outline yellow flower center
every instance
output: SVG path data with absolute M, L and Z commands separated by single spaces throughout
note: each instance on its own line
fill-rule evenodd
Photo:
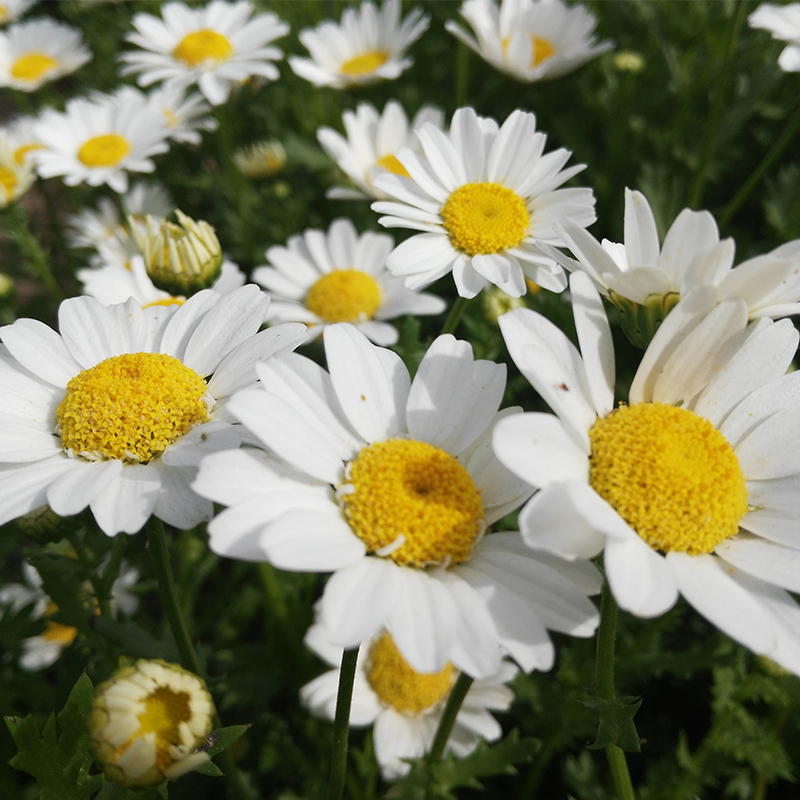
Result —
M 4 23 L 10 19 L 11 15 L 6 5 L 0 3 L 0 23 Z
M 377 166 L 381 167 L 391 173 L 397 175 L 410 178 L 411 176 L 401 162 L 393 154 L 389 154 L 378 159 Z
M 345 484 L 340 492 L 346 518 L 355 533 L 365 544 L 369 552 L 390 556 L 397 564 L 418 567 L 463 562 L 469 558 L 473 546 L 485 527 L 485 517 L 480 495 L 466 469 L 451 455 L 425 442 L 400 439 L 392 439 L 364 447 L 349 467 L 349 484 Z
M 530 216 L 523 200 L 513 191 L 499 184 L 483 182 L 465 184 L 457 188 L 450 196 L 441 210 L 444 226 L 454 247 L 470 256 L 495 253 L 517 246 L 529 231 Z
M 10 73 L 13 78 L 23 81 L 36 81 L 40 79 L 49 72 L 55 69 L 59 66 L 59 62 L 47 54 L 33 52 L 21 56 L 14 61 L 10 69 Z
M 80 373 L 69 381 L 65 395 L 56 412 L 63 448 L 90 458 L 105 458 L 146 463 L 193 427 L 207 419 L 209 410 L 203 399 L 206 389 L 205 380 L 173 356 L 159 353 L 135 353 L 111 357 Z
M 233 55 L 234 49 L 230 41 L 223 35 L 210 29 L 202 29 L 187 34 L 174 49 L 172 53 L 173 58 L 182 62 L 191 68 L 209 62 L 216 64 L 226 61 Z
M 359 77 L 371 74 L 388 61 L 388 53 L 381 51 L 368 51 L 346 61 L 342 65 L 340 70 L 342 74 L 353 77 Z
M 688 410 L 661 403 L 643 403 L 618 408 L 607 417 L 597 421 L 591 431 L 590 483 L 597 493 L 607 500 L 649 546 L 661 552 L 677 551 L 695 555 L 711 552 L 720 542 L 737 533 L 739 520 L 748 511 L 745 478 L 731 445 L 708 421 Z
M 306 307 L 321 319 L 333 323 L 340 322 L 361 321 L 371 319 L 379 307 L 382 299 L 379 285 L 373 277 L 363 271 L 352 269 L 335 270 L 320 277 L 309 289 L 305 301 Z
M 42 637 L 45 641 L 59 644 L 65 647 L 70 646 L 74 641 L 78 632 L 76 628 L 58 623 L 48 619 Z M 48 603 L 45 609 L 44 615 L 48 617 L 57 612 L 59 608 L 53 603 Z
M 5 191 L 8 196 L 12 196 L 18 184 L 17 176 L 15 172 L 5 167 L 0 166 L 0 185 Z
M 154 733 L 156 741 L 156 767 L 162 772 L 168 769 L 175 760 L 170 747 L 182 745 L 181 724 L 191 722 L 190 694 L 185 691 L 177 691 L 161 685 L 143 700 L 146 709 L 136 717 L 140 724 L 138 735 L 142 736 L 148 733 Z
M 441 671 L 434 673 L 418 673 L 407 663 L 398 650 L 392 638 L 388 633 L 384 633 L 370 649 L 368 660 L 367 680 L 373 690 L 383 703 L 402 713 L 417 715 L 444 699 L 450 691 L 454 675 L 454 669 L 449 661 Z
M 28 154 L 39 149 L 43 149 L 43 145 L 36 143 L 31 143 L 22 145 L 13 152 L 13 156 L 16 164 L 20 167 L 25 161 Z
M 532 57 L 530 67 L 533 68 L 537 66 L 554 55 L 555 51 L 553 45 L 547 40 L 534 35 L 531 36 L 532 50 Z
M 117 134 L 103 134 L 88 139 L 78 150 L 77 157 L 85 166 L 94 168 L 111 167 L 118 165 L 131 151 L 130 143 L 122 136 Z

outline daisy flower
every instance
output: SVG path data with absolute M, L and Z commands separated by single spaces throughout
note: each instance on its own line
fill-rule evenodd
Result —
M 789 72 L 800 72 L 800 3 L 794 3 L 780 6 L 771 4 L 763 4 L 748 16 L 748 21 L 751 27 L 770 31 L 774 39 L 790 42 L 779 56 L 778 63 L 782 70 Z
M 563 244 L 555 224 L 569 218 L 582 227 L 595 221 L 593 192 L 587 188 L 557 188 L 586 167 L 581 164 L 562 170 L 571 153 L 563 148 L 543 155 L 546 135 L 536 131 L 535 115 L 517 110 L 500 126 L 492 119 L 479 117 L 472 108 L 457 109 L 447 134 L 428 124 L 417 130 L 423 155 L 401 148 L 396 157 L 411 177 L 385 174 L 375 177 L 374 186 L 402 202 L 376 202 L 371 208 L 385 215 L 378 222 L 387 227 L 406 227 L 422 232 L 399 245 L 388 258 L 388 270 L 404 277 L 407 288 L 420 289 L 452 271 L 458 292 L 463 297 L 473 298 L 489 282 L 516 298 L 526 293 L 525 277 L 546 288 L 561 292 L 566 284 L 562 269 L 536 249 L 536 243 Z
M 459 672 L 449 662 L 437 673 L 421 673 L 413 669 L 402 656 L 388 633 L 383 632 L 365 642 L 359 651 L 353 687 L 350 720 L 352 726 L 374 726 L 373 734 L 376 756 L 384 779 L 392 780 L 407 774 L 410 768 L 407 759 L 421 758 L 430 751 L 447 700 Z M 496 674 L 474 682 L 468 690 L 455 722 L 446 750 L 462 758 L 472 752 L 481 740 L 494 741 L 502 736 L 502 728 L 489 711 L 506 711 L 515 697 L 506 684 L 517 674 L 517 667 L 504 661 Z M 333 645 L 324 624 L 318 623 L 309 628 L 304 641 L 318 656 L 335 668 L 305 685 L 300 692 L 303 703 L 317 716 L 334 721 L 343 648 Z
M 33 164 L 23 158 L 21 163 L 16 159 L 12 147 L 4 130 L 0 130 L 0 210 L 23 195 L 29 189 L 36 179 Z
M 597 19 L 582 6 L 568 6 L 559 0 L 501 0 L 500 6 L 493 0 L 465 0 L 460 12 L 474 32 L 474 37 L 453 21 L 446 21 L 445 28 L 498 70 L 520 81 L 531 82 L 560 77 L 576 69 L 613 46 L 609 41 L 598 43 L 594 34 Z
M 0 86 L 30 92 L 34 91 L 47 82 L 53 81 L 76 70 L 91 59 L 91 53 L 85 45 L 78 30 L 46 18 L 11 25 L 5 32 L 0 32 Z
M 184 90 L 196 84 L 211 105 L 219 105 L 228 99 L 233 84 L 242 83 L 254 74 L 270 80 L 278 79 L 279 73 L 272 61 L 283 57 L 282 51 L 268 44 L 289 32 L 289 26 L 271 12 L 253 16 L 253 4 L 247 0 L 230 3 L 214 0 L 203 8 L 192 8 L 180 2 L 169 2 L 161 7 L 161 18 L 145 13 L 136 14 L 132 20 L 136 32 L 127 35 L 126 39 L 143 50 L 124 53 L 120 59 L 125 63 L 120 74 L 138 73 L 138 84 L 145 87 L 162 80 L 167 88 Z
M 341 324 L 329 327 L 323 336 L 330 374 L 304 356 L 280 354 L 257 366 L 260 388 L 236 394 L 229 409 L 269 451 L 246 449 L 212 455 L 204 459 L 194 487 L 200 494 L 230 507 L 209 523 L 210 548 L 218 554 L 245 560 L 267 561 L 282 569 L 332 573 L 321 600 L 321 617 L 335 644 L 350 649 L 386 629 L 409 664 L 420 673 L 441 671 L 448 663 L 476 678 L 495 675 L 506 652 L 526 670 L 551 668 L 555 651 L 545 628 L 591 637 L 598 619 L 587 595 L 598 591 L 597 574 L 591 564 L 572 564 L 547 556 L 544 560 L 525 547 L 517 532 L 483 534 L 486 528 L 525 501 L 531 491 L 493 458 L 489 441 L 505 386 L 505 366 L 473 359 L 470 345 L 445 334 L 432 343 L 412 382 L 402 360 L 391 351 L 373 346 L 353 325 Z
M 326 192 L 327 197 L 337 199 L 362 199 L 368 197 L 379 199 L 390 199 L 388 195 L 375 189 L 372 183 L 375 177 L 386 172 L 408 177 L 408 173 L 396 157 L 396 153 L 405 146 L 419 152 L 420 146 L 414 131 L 428 122 L 441 130 L 444 125 L 444 114 L 440 109 L 424 105 L 415 116 L 410 127 L 405 111 L 397 101 L 389 101 L 380 115 L 375 107 L 367 103 L 360 103 L 355 112 L 345 111 L 342 118 L 347 138 L 330 128 L 324 126 L 317 131 L 317 138 L 321 146 L 358 188 L 334 187 Z
M 339 24 L 327 20 L 313 29 L 304 29 L 299 34 L 299 39 L 309 52 L 312 58 L 289 57 L 289 64 L 296 74 L 317 86 L 326 86 L 339 89 L 370 84 L 381 80 L 396 79 L 402 72 L 413 64 L 413 59 L 403 57 L 406 50 L 428 27 L 430 18 L 416 8 L 400 22 L 400 0 L 384 0 L 380 11 L 373 2 L 363 2 L 359 9 L 346 8 Z
M 405 314 L 426 315 L 442 313 L 447 307 L 443 299 L 432 295 L 414 292 L 404 287 L 401 281 L 386 270 L 386 259 L 394 247 L 394 239 L 386 234 L 368 232 L 359 236 L 352 222 L 346 218 L 333 221 L 327 232 L 311 229 L 290 238 L 287 247 L 270 247 L 265 254 L 270 266 L 260 266 L 253 271 L 252 279 L 267 290 L 272 299 L 267 319 L 271 322 L 302 322 L 309 326 L 311 336 L 319 335 L 328 324 L 351 321 L 375 344 L 390 346 L 398 341 L 398 331 L 386 321 Z
M 237 149 L 233 155 L 233 161 L 240 172 L 253 179 L 261 179 L 275 175 L 283 169 L 287 161 L 287 154 L 282 144 L 276 140 L 263 140 Z
M 163 113 L 149 102 L 147 96 L 131 87 L 125 87 L 112 95 L 98 96 L 93 99 L 77 98 L 67 102 L 65 114 L 47 108 L 43 113 L 33 131 L 45 149 L 36 153 L 37 170 L 42 177 L 62 176 L 66 185 L 73 186 L 85 182 L 92 186 L 107 184 L 118 193 L 126 193 L 128 186 L 127 172 L 152 172 L 156 168 L 150 156 L 168 151 L 168 132 Z
M 796 351 L 798 334 L 789 320 L 748 322 L 745 301 L 736 298 L 717 304 L 712 287 L 696 288 L 673 309 L 650 343 L 632 383 L 627 404 L 614 405 L 614 356 L 610 330 L 599 295 L 586 275 L 575 272 L 570 280 L 580 352 L 556 326 L 531 310 L 516 310 L 499 319 L 510 355 L 530 383 L 555 412 L 515 414 L 496 425 L 493 444 L 498 458 L 515 473 L 539 489 L 518 518 L 522 535 L 529 547 L 571 559 L 591 558 L 602 551 L 607 581 L 620 607 L 640 617 L 655 617 L 671 609 L 680 594 L 714 625 L 740 643 L 800 675 L 800 608 L 786 591 L 800 592 L 800 516 L 795 498 L 800 481 L 800 373 L 786 374 Z
M 218 126 L 217 120 L 207 115 L 212 110 L 201 94 L 194 92 L 187 94 L 180 88 L 164 86 L 149 93 L 149 102 L 161 111 L 165 119 L 169 138 L 174 141 L 198 145 L 201 141 L 200 131 L 215 131 Z
M 541 249 L 569 271 L 584 271 L 591 277 L 596 287 L 620 312 L 621 325 L 632 342 L 645 348 L 657 327 L 682 296 L 701 284 L 715 285 L 719 300 L 735 297 L 745 299 L 750 318 L 768 317 L 775 318 L 800 313 L 800 239 L 787 243 L 769 254 L 751 259 L 733 269 L 735 246 L 732 239 L 720 240 L 716 222 L 709 212 L 684 209 L 675 220 L 660 246 L 655 219 L 646 197 L 641 192 L 625 189 L 624 245 L 604 240 L 600 243 L 584 229 L 570 220 L 565 220 L 559 227 L 562 237 L 576 256 L 577 261 L 545 244 Z
M 38 118 L 31 116 L 24 115 L 13 118 L 5 127 L 0 128 L 0 134 L 5 132 L 16 163 L 19 167 L 33 156 L 34 152 L 42 148 L 33 130 Z
M 239 445 L 240 432 L 227 413 L 229 394 L 256 381 L 253 363 L 283 349 L 295 347 L 305 339 L 304 325 L 279 326 L 258 334 L 269 300 L 252 284 L 223 297 L 208 289 L 195 295 L 180 306 L 142 308 L 134 300 L 107 308 L 88 296 L 66 300 L 59 309 L 60 335 L 38 321 L 24 318 L 0 330 L 4 346 L 0 353 L 0 400 L 5 410 L 0 426 L 0 524 L 47 504 L 61 517 L 76 514 L 89 506 L 100 528 L 109 535 L 138 532 L 152 514 L 178 528 L 188 529 L 211 517 L 212 505 L 189 489 L 202 454 Z
M 0 25 L 10 22 L 24 15 L 38 0 L 3 0 L 0 3 Z

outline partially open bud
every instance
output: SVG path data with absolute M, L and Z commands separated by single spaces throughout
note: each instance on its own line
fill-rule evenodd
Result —
M 233 158 L 235 164 L 242 173 L 250 178 L 257 179 L 268 177 L 281 171 L 285 165 L 287 157 L 284 147 L 277 141 L 262 141 L 239 149 L 234 153 Z
M 98 687 L 88 723 L 98 762 L 104 767 L 106 777 L 128 786 L 146 787 L 179 777 L 209 761 L 208 753 L 197 750 L 206 740 L 212 728 L 213 703 L 202 679 L 177 665 L 158 660 L 139 660 L 133 666 L 120 670 L 109 680 Z
M 179 225 L 147 216 L 145 231 L 131 219 L 130 229 L 143 256 L 148 275 L 156 287 L 173 295 L 189 296 L 212 285 L 219 277 L 223 259 L 220 244 L 212 226 L 201 220 L 197 222 L 176 209 Z
M 608 299 L 617 309 L 619 313 L 619 324 L 629 341 L 635 346 L 645 350 L 658 328 L 667 315 L 678 302 L 681 296 L 676 292 L 668 292 L 664 294 L 651 294 L 641 304 L 624 297 L 609 289 L 608 294 Z

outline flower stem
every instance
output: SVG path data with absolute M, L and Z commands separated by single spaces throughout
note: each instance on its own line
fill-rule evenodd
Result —
M 327 800 L 341 800 L 344 789 L 347 766 L 348 736 L 350 712 L 354 680 L 358 655 L 358 648 L 343 651 L 340 672 L 334 725 L 332 758 L 330 776 L 326 796 Z
M 469 298 L 459 296 L 453 305 L 440 333 L 443 334 L 453 334 L 456 329 L 466 307 Z
M 441 760 L 443 754 L 464 699 L 473 682 L 473 678 L 462 672 L 457 679 L 448 699 L 437 729 L 428 758 L 429 763 L 434 764 Z
M 614 664 L 616 629 L 618 613 L 618 606 L 606 580 L 603 586 L 601 601 L 601 620 L 597 636 L 596 659 L 596 691 L 599 699 L 610 700 L 615 697 L 614 682 Z M 606 755 L 612 778 L 619 800 L 636 800 L 628 769 L 624 751 L 612 741 L 606 745 Z

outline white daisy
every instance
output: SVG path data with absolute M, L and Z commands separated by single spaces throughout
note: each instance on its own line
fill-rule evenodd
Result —
M 375 344 L 390 346 L 398 341 L 398 333 L 394 326 L 385 321 L 407 314 L 426 315 L 442 313 L 446 308 L 446 302 L 437 296 L 414 292 L 404 287 L 401 279 L 394 276 L 386 270 L 386 259 L 394 247 L 394 239 L 386 234 L 368 232 L 359 236 L 352 222 L 346 218 L 333 221 L 327 232 L 311 229 L 290 238 L 287 247 L 270 247 L 265 254 L 270 266 L 260 266 L 253 271 L 252 279 L 267 290 L 272 299 L 267 319 L 271 322 L 302 322 L 308 325 L 310 336 L 319 335 L 328 324 L 351 321 Z
M 168 132 L 164 116 L 160 110 L 149 104 L 147 96 L 131 87 L 124 87 L 113 95 L 99 96 L 92 100 L 79 98 L 67 102 L 65 114 L 47 108 L 33 130 L 45 149 L 36 152 L 37 170 L 42 177 L 62 176 L 68 187 L 85 182 L 92 186 L 107 184 L 117 193 L 124 193 L 128 187 L 127 172 L 152 172 L 155 168 L 151 156 L 168 151 Z
M 350 724 L 354 726 L 374 726 L 373 735 L 376 757 L 385 780 L 392 780 L 406 775 L 411 767 L 405 759 L 420 758 L 429 752 L 446 703 L 459 672 L 448 662 L 440 671 L 433 673 L 418 673 L 402 657 L 389 634 L 383 632 L 363 643 L 358 656 L 351 702 Z M 445 750 L 462 758 L 472 752 L 481 740 L 494 741 L 502 736 L 502 728 L 489 711 L 506 711 L 514 699 L 513 691 L 506 685 L 517 673 L 516 667 L 504 660 L 496 674 L 474 682 L 470 687 L 461 706 Z M 329 633 L 321 622 L 309 628 L 304 641 L 317 655 L 335 668 L 305 685 L 300 692 L 303 703 L 316 715 L 333 721 L 335 716 L 342 649 L 331 642 Z
M 402 202 L 376 202 L 371 208 L 386 215 L 379 220 L 385 227 L 405 227 L 423 232 L 403 242 L 390 256 L 387 264 L 392 273 L 405 277 L 407 288 L 421 288 L 452 271 L 459 295 L 473 298 L 489 281 L 516 298 L 526 293 L 525 277 L 546 288 L 561 292 L 566 283 L 561 268 L 536 250 L 535 243 L 563 244 L 555 224 L 569 218 L 582 227 L 595 221 L 593 192 L 587 188 L 557 188 L 585 167 L 578 165 L 562 170 L 571 153 L 563 148 L 543 155 L 546 135 L 536 131 L 535 115 L 515 110 L 500 128 L 493 119 L 479 117 L 471 108 L 460 108 L 454 114 L 449 134 L 427 124 L 416 131 L 424 154 L 402 148 L 396 155 L 411 178 L 386 174 L 375 177 L 374 186 Z
M 22 319 L 0 330 L 4 346 L 0 353 L 0 402 L 5 410 L 0 425 L 0 524 L 47 504 L 61 517 L 76 514 L 89 505 L 100 528 L 109 535 L 137 532 L 153 514 L 175 527 L 190 528 L 212 515 L 212 504 L 194 494 L 189 487 L 202 454 L 239 445 L 240 427 L 233 424 L 226 408 L 229 394 L 255 381 L 254 362 L 286 348 L 293 348 L 306 339 L 304 325 L 284 325 L 257 334 L 265 317 L 269 299 L 252 284 L 223 297 L 210 290 L 199 292 L 180 306 L 156 306 L 143 310 L 134 300 L 106 308 L 92 298 L 80 297 L 63 302 L 59 312 L 61 335 L 36 320 Z
M 505 384 L 505 366 L 474 360 L 470 345 L 448 335 L 437 338 L 425 355 L 412 382 L 402 361 L 394 352 L 373 346 L 353 325 L 339 324 L 326 329 L 324 339 L 330 374 L 303 356 L 280 354 L 257 366 L 260 388 L 236 394 L 229 409 L 277 458 L 256 448 L 217 454 L 204 459 L 194 489 L 229 508 L 209 523 L 210 547 L 217 553 L 238 559 L 270 562 L 284 570 L 333 572 L 321 601 L 321 615 L 336 645 L 352 648 L 386 628 L 411 667 L 424 673 L 442 670 L 447 661 L 475 678 L 495 675 L 506 652 L 526 670 L 551 668 L 555 652 L 545 628 L 591 637 L 597 623 L 597 612 L 585 596 L 598 590 L 595 568 L 532 555 L 515 532 L 483 535 L 484 529 L 518 506 L 530 494 L 526 483 L 512 477 L 491 454 L 489 440 L 497 415 Z
M 712 287 L 699 287 L 682 300 L 664 321 L 646 351 L 629 391 L 629 405 L 614 406 L 614 357 L 610 331 L 600 297 L 585 274 L 575 273 L 570 278 L 576 327 L 582 355 L 552 323 L 530 310 L 518 310 L 501 317 L 500 325 L 510 353 L 523 374 L 556 414 L 526 413 L 500 421 L 494 432 L 494 450 L 505 466 L 540 489 L 519 515 L 521 532 L 529 547 L 573 559 L 591 558 L 603 550 L 606 576 L 619 606 L 640 617 L 656 617 L 673 606 L 679 594 L 721 630 L 758 654 L 763 654 L 796 673 L 800 673 L 800 608 L 785 590 L 800 592 L 800 515 L 796 501 L 800 475 L 800 372 L 786 374 L 796 351 L 798 334 L 789 320 L 748 322 L 744 300 L 727 300 L 717 305 Z
M 230 3 L 214 0 L 203 8 L 192 8 L 180 2 L 169 2 L 161 7 L 161 18 L 145 13 L 135 15 L 132 23 L 137 32 L 126 35 L 126 39 L 143 50 L 124 53 L 120 58 L 125 64 L 120 74 L 139 73 L 138 84 L 144 87 L 163 80 L 166 87 L 184 90 L 195 83 L 211 105 L 218 105 L 227 101 L 233 84 L 242 83 L 254 74 L 270 80 L 278 79 L 279 72 L 272 62 L 284 56 L 281 50 L 268 44 L 289 32 L 289 26 L 271 12 L 253 16 L 253 4 L 247 0 Z
M 38 0 L 3 0 L 0 3 L 0 26 L 17 19 L 25 14 Z
M 347 138 L 330 128 L 324 126 L 317 131 L 317 139 L 323 148 L 359 189 L 334 187 L 326 193 L 326 197 L 338 199 L 361 199 L 367 197 L 378 199 L 389 199 L 388 195 L 375 189 L 372 183 L 375 177 L 385 172 L 408 176 L 405 169 L 396 157 L 396 153 L 404 146 L 420 152 L 420 146 L 414 131 L 428 122 L 441 130 L 444 125 L 444 114 L 440 109 L 424 105 L 415 116 L 410 127 L 405 111 L 398 102 L 389 100 L 380 116 L 375 107 L 367 103 L 360 103 L 355 112 L 345 111 L 342 118 Z
M 289 57 L 289 64 L 296 74 L 317 86 L 327 86 L 338 89 L 368 84 L 387 79 L 396 79 L 402 72 L 413 64 L 413 60 L 404 56 L 406 49 L 421 36 L 428 27 L 430 18 L 415 8 L 400 22 L 400 0 L 384 0 L 380 11 L 373 2 L 363 2 L 359 9 L 349 7 L 344 10 L 340 25 L 328 19 L 313 29 L 304 29 L 299 34 L 299 39 L 309 52 L 312 58 Z
M 17 165 L 21 165 L 32 158 L 34 152 L 43 147 L 36 137 L 33 130 L 37 121 L 37 117 L 24 115 L 13 118 L 5 127 L 0 128 L 0 133 L 4 132 L 8 138 L 8 142 Z
M 733 269 L 735 246 L 732 239 L 720 240 L 716 222 L 709 212 L 684 209 L 674 221 L 660 247 L 655 219 L 646 197 L 641 192 L 625 189 L 624 245 L 604 240 L 600 243 L 582 227 L 567 219 L 558 227 L 563 239 L 576 256 L 577 261 L 545 244 L 541 249 L 569 271 L 583 271 L 591 277 L 597 289 L 619 309 L 622 325 L 633 342 L 645 348 L 658 325 L 680 298 L 697 286 L 706 284 L 716 287 L 719 301 L 736 297 L 746 301 L 750 319 L 765 317 L 776 318 L 800 313 L 800 239 L 787 243 L 769 254 L 751 259 Z
M 26 193 L 36 179 L 33 164 L 23 158 L 20 163 L 15 156 L 12 147 L 4 130 L 0 129 L 0 210 Z
M 790 72 L 800 72 L 800 3 L 793 3 L 784 5 L 763 4 L 748 16 L 748 21 L 751 27 L 770 31 L 774 39 L 789 42 L 788 46 L 784 49 L 779 57 L 778 62 L 782 70 Z
M 199 131 L 215 131 L 218 126 L 217 120 L 208 115 L 211 109 L 201 94 L 194 92 L 187 94 L 183 89 L 166 85 L 149 93 L 149 102 L 160 110 L 165 118 L 169 138 L 178 142 L 184 142 L 197 145 L 202 141 Z
M 79 30 L 46 18 L 42 18 L 12 25 L 4 32 L 0 32 L 0 86 L 31 92 L 43 85 L 75 71 L 84 64 L 91 60 L 91 53 L 84 43 Z
M 531 82 L 559 77 L 576 69 L 614 46 L 608 41 L 598 43 L 594 34 L 597 19 L 582 6 L 568 6 L 559 0 L 501 0 L 499 8 L 495 0 L 465 0 L 460 12 L 474 32 L 474 37 L 453 21 L 445 22 L 446 29 L 476 52 L 486 61 L 497 69 L 521 81 Z

